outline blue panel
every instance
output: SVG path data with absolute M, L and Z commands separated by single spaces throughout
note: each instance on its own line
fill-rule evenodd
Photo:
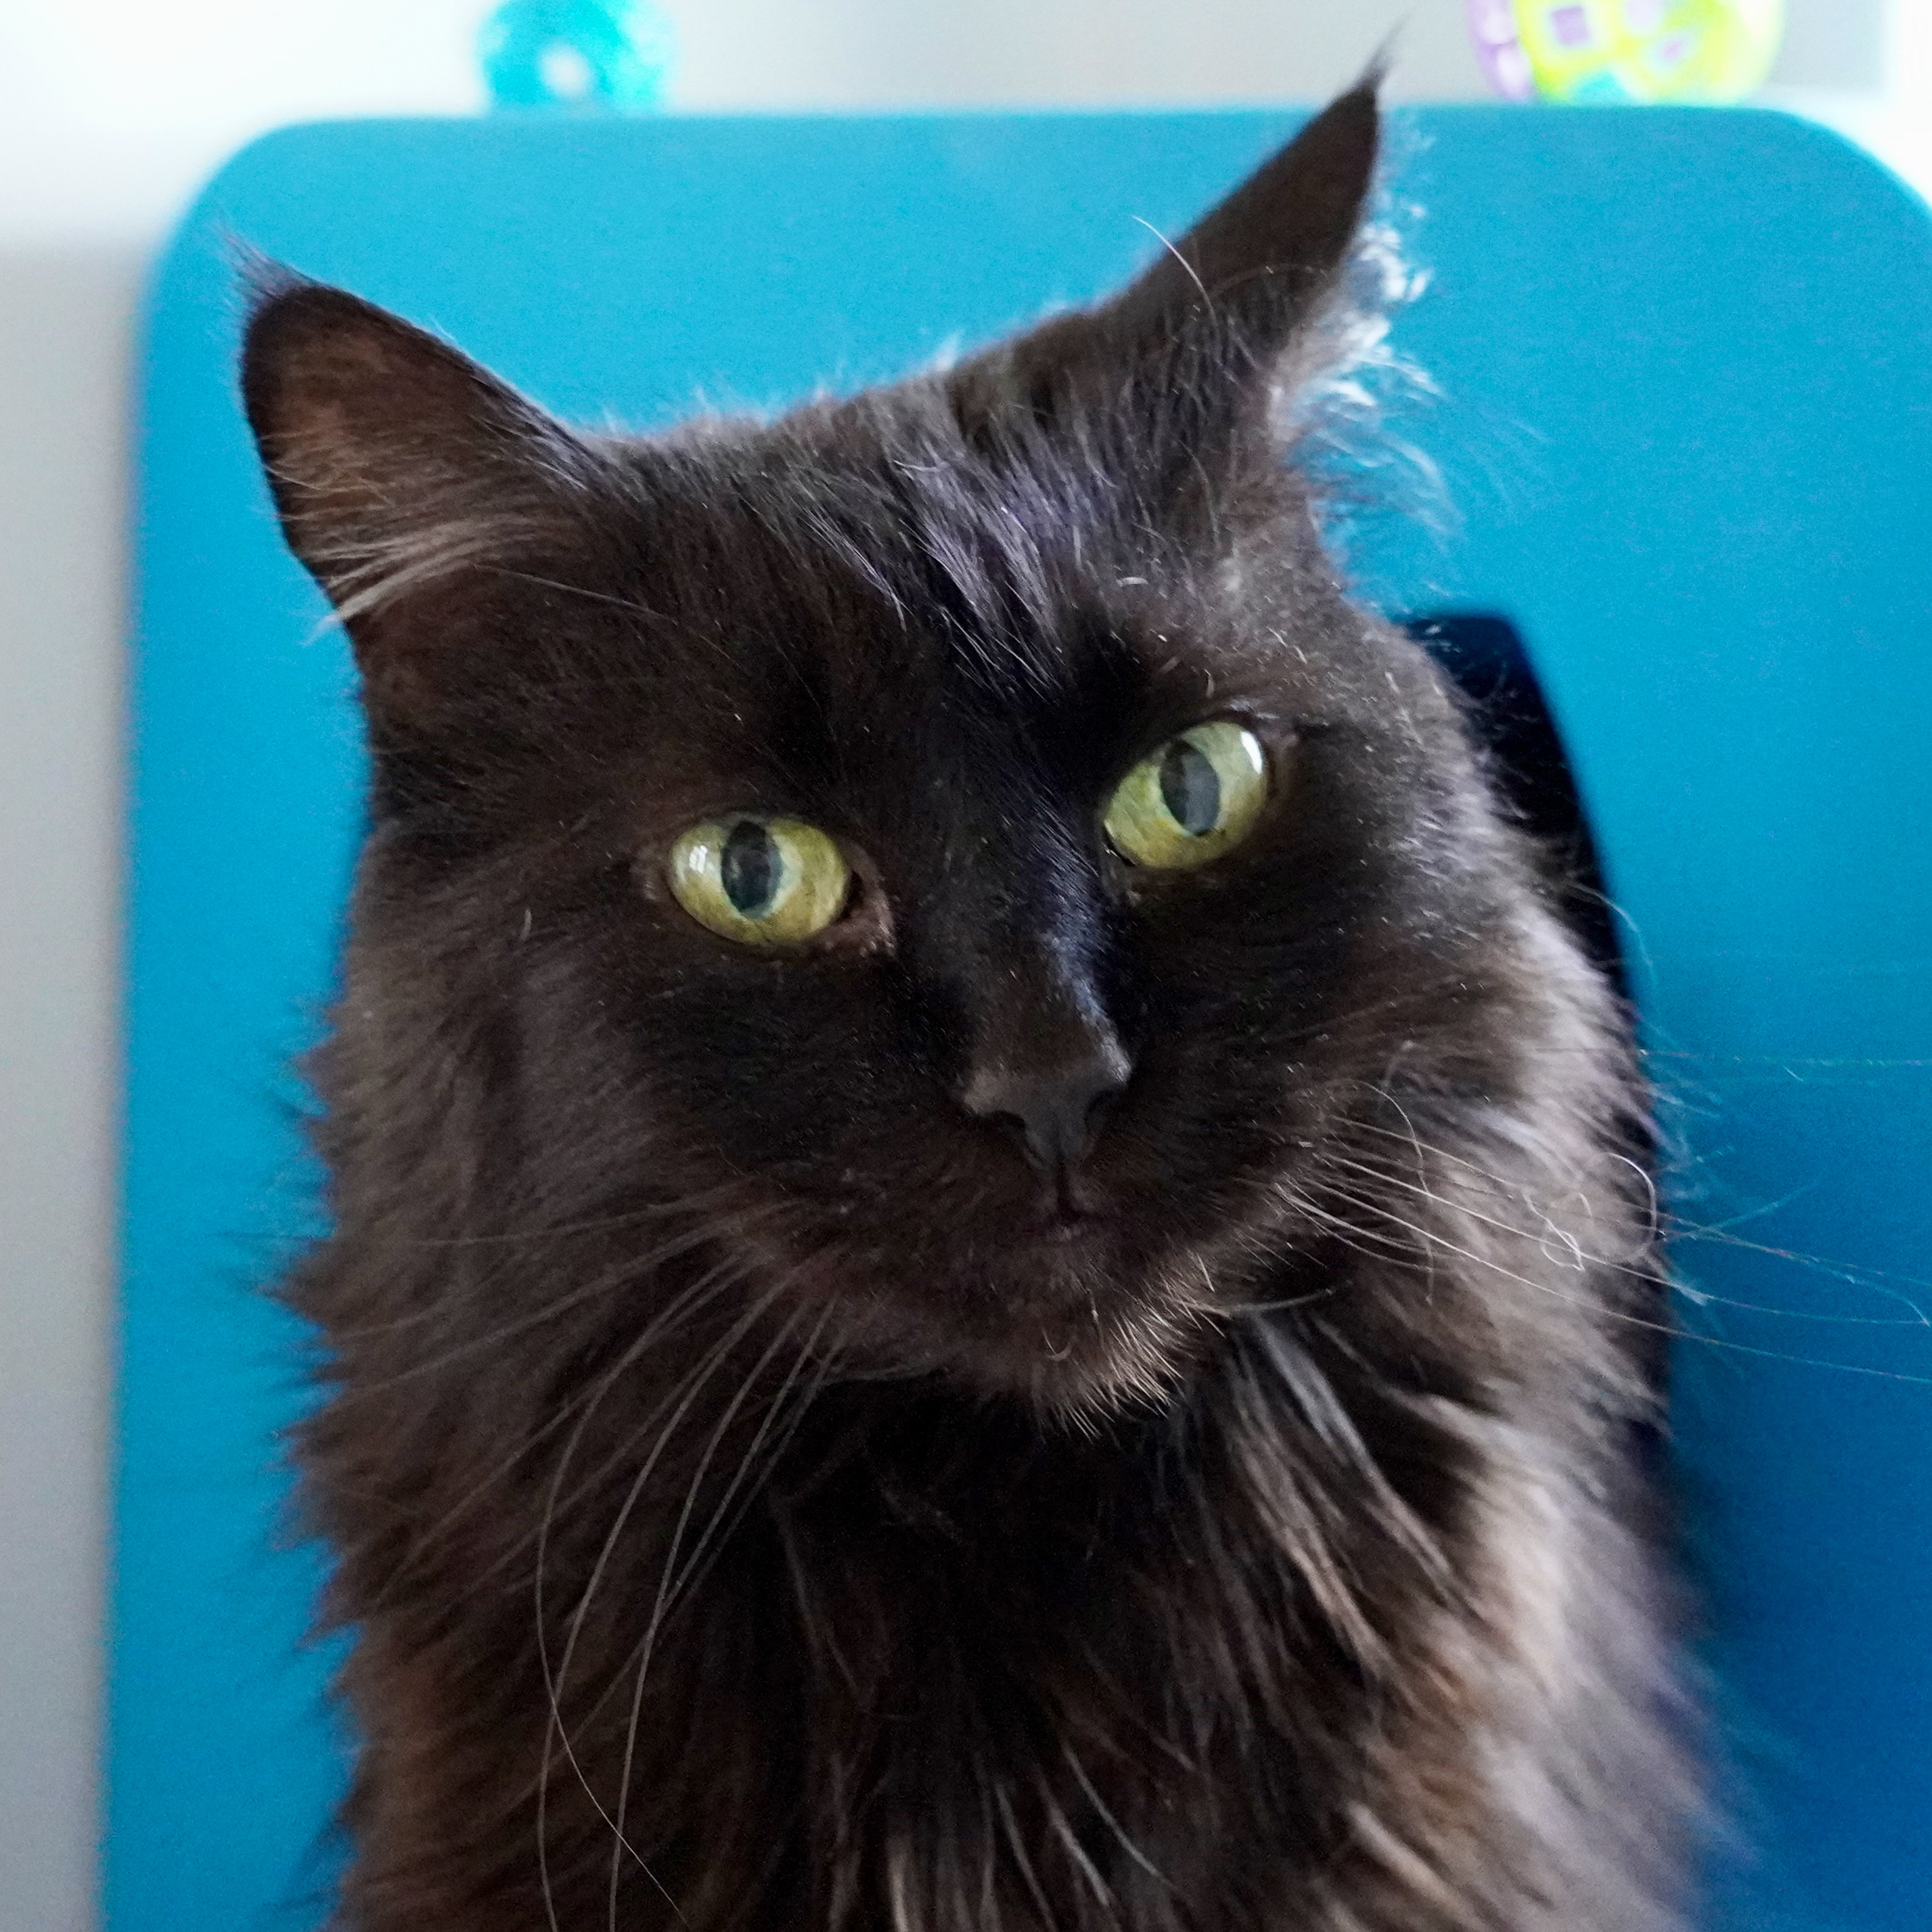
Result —
M 1762 1848 L 1758 1868 L 1726 1874 L 1718 1917 L 1738 1932 L 1923 1932 L 1932 1898 L 1932 1335 L 1924 1228 L 1932 1130 L 1932 658 L 1919 639 L 1932 592 L 1932 222 L 1897 184 L 1826 135 L 1770 115 L 1464 110 L 1406 116 L 1405 194 L 1426 206 L 1415 248 L 1434 281 L 1398 332 L 1445 393 L 1404 430 L 1443 470 L 1457 516 L 1424 533 L 1391 517 L 1364 532 L 1361 578 L 1394 610 L 1478 608 L 1507 614 L 1526 636 L 1567 737 L 1619 905 L 1672 1129 L 1693 1341 L 1678 1352 L 1683 1434 L 1740 1814 Z M 927 119 L 372 123 L 292 130 L 248 149 L 208 191 L 163 267 L 150 321 L 141 488 L 127 1255 L 107 1877 L 115 1932 L 235 1932 L 314 1924 L 329 1862 L 320 1836 L 342 1758 L 319 1709 L 326 1659 L 299 1646 L 314 1558 L 272 1548 L 281 1494 L 272 1432 L 300 1402 L 299 1336 L 258 1292 L 313 1216 L 289 1058 L 314 1030 L 356 828 L 360 766 L 346 656 L 306 578 L 281 549 L 232 395 L 238 239 L 435 326 L 567 416 L 658 424 L 704 401 L 761 406 L 885 375 L 1118 280 L 1172 232 L 1290 130 L 1291 114 Z

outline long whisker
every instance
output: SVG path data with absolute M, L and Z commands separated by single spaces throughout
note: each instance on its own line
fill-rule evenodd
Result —
M 1780 1318 L 1830 1325 L 1903 1328 L 1924 1328 L 1930 1325 L 1916 1308 L 1910 1318 L 1860 1316 L 1784 1308 L 1698 1291 L 1690 1293 L 1690 1298 L 1700 1305 L 1712 1305 Z M 1660 1280 L 1644 1266 L 1622 1262 L 1585 1250 L 1579 1244 L 1574 1249 L 1579 1261 L 1651 1282 Z M 1533 1241 L 1544 1240 L 1534 1230 L 1522 1228 L 1458 1202 L 1450 1210 L 1502 1232 Z M 1402 1178 L 1372 1166 L 1330 1156 L 1335 1165 L 1347 1168 L 1376 1181 L 1409 1191 L 1419 1191 Z M 1676 1324 L 1669 1331 L 1687 1339 L 1712 1340 Z M 1616 1312 L 1606 1308 L 1604 1312 L 1614 1317 Z
M 818 1346 L 834 1311 L 828 1304 L 800 1347 L 796 1359 L 779 1385 L 736 1472 L 686 1558 L 683 1567 L 662 1596 L 662 1610 L 655 1612 L 647 1642 L 662 1618 L 687 1592 L 710 1549 L 723 1545 L 754 1497 L 758 1481 L 747 1482 L 754 1468 L 760 1468 L 759 1454 L 784 1411 L 784 1401 L 809 1362 L 819 1361 L 819 1369 L 777 1437 L 774 1454 L 765 1460 L 760 1479 L 775 1466 L 781 1450 L 796 1432 L 806 1408 L 827 1378 L 832 1364 L 818 1355 Z M 735 1516 L 730 1514 L 741 1489 L 747 1489 L 745 1500 Z
M 543 1586 L 549 1533 L 564 1473 L 591 1416 L 587 1409 L 560 1459 L 542 1521 L 533 1584 L 539 1658 L 549 1706 L 538 1785 L 538 1851 L 546 1904 L 551 1913 L 553 1932 L 557 1932 L 548 1867 L 547 1810 L 553 1742 L 560 1742 L 567 1761 L 596 1811 L 608 1825 L 612 1822 L 579 1761 L 561 1709 L 562 1690 L 596 1588 L 646 1481 L 683 1414 L 737 1340 L 764 1312 L 773 1298 L 768 1294 L 748 1311 L 700 1364 L 652 1412 L 652 1420 L 676 1402 L 678 1406 L 632 1485 L 617 1519 L 611 1527 L 572 1619 L 562 1656 L 554 1672 L 550 1667 Z M 676 1913 L 678 1906 L 640 1856 L 638 1861 Z M 643 1352 L 635 1342 L 626 1353 L 627 1359 Z
M 705 1476 L 730 1427 L 772 1359 L 790 1339 L 800 1315 L 794 1310 L 746 1376 L 712 1430 L 692 1477 L 668 1546 L 638 1659 L 621 1767 L 608 1893 L 608 1932 L 616 1932 L 616 1911 L 622 1850 L 628 1849 L 624 1832 L 646 1680 L 663 1620 L 682 1540 Z M 756 1456 L 781 1402 L 807 1360 L 807 1351 L 802 1349 L 764 1418 L 740 1466 L 698 1547 L 698 1554 L 729 1505 L 751 1462 Z M 821 1312 L 817 1329 L 821 1331 L 830 1312 L 830 1304 Z
M 569 1624 L 562 1658 L 553 1677 L 546 1671 L 550 1718 L 546 1731 L 542 1771 L 543 1787 L 547 1789 L 552 1737 L 561 1742 L 567 1760 L 596 1811 L 676 1910 L 676 1907 L 643 1857 L 627 1840 L 591 1785 L 579 1760 L 561 1710 L 562 1692 L 592 1603 L 628 1520 L 678 1426 L 706 1384 L 750 1330 L 763 1318 L 783 1289 L 782 1282 L 760 1297 L 740 1318 L 654 1414 L 673 1409 L 656 1442 L 640 1467 L 604 1541 Z
M 468 1338 L 440 1354 L 377 1381 L 362 1383 L 338 1396 L 338 1400 L 363 1400 L 394 1390 L 552 1322 L 586 1303 L 604 1297 L 661 1268 L 664 1263 L 718 1240 L 721 1230 L 713 1225 L 690 1228 L 657 1249 L 623 1256 L 585 1282 L 492 1330 Z M 778 1210 L 774 1207 L 760 1216 L 746 1216 L 744 1220 L 768 1219 Z
M 1501 1277 L 1555 1299 L 1588 1310 L 1606 1320 L 1669 1337 L 1697 1342 L 1705 1347 L 1781 1362 L 1793 1366 L 1817 1368 L 1912 1385 L 1932 1387 L 1932 1378 L 1868 1366 L 1802 1357 L 1682 1329 L 1678 1324 L 1653 1321 L 1607 1306 L 1590 1297 L 1568 1294 L 1549 1283 L 1534 1280 L 1392 1212 L 1386 1203 L 1368 1196 L 1352 1194 L 1336 1188 L 1337 1198 L 1381 1216 L 1424 1242 L 1434 1242 L 1445 1252 L 1469 1261 Z
M 1159 1884 L 1170 1893 L 1174 1889 L 1172 1883 L 1149 1859 L 1103 1802 L 1070 1742 L 1062 1741 L 1061 1753 L 1091 1806 L 1129 1857 Z
M 560 1454 L 538 1525 L 533 1586 L 536 1630 L 539 1664 L 550 1705 L 536 1789 L 536 1834 L 540 1886 L 551 1932 L 560 1932 L 549 1864 L 548 1819 L 552 1737 L 560 1726 L 556 1683 L 550 1665 L 544 1588 L 548 1540 L 560 1491 L 568 1466 L 596 1409 L 629 1367 L 644 1354 L 651 1338 L 648 1331 L 634 1340 L 598 1384 Z M 563 1739 L 566 1752 L 571 1748 L 567 1734 Z M 581 1767 L 573 1767 L 583 1780 Z
M 545 1247 L 560 1239 L 613 1231 L 656 1220 L 711 1216 L 721 1204 L 734 1210 L 728 1217 L 705 1220 L 705 1227 L 719 1231 L 756 1216 L 757 1206 L 744 1202 L 742 1183 L 734 1181 L 680 1198 L 573 1222 L 539 1223 L 527 1229 L 486 1234 L 463 1234 L 398 1239 L 398 1247 L 460 1252 Z M 331 1329 L 332 1345 L 371 1340 L 410 1330 L 444 1317 L 446 1310 L 439 1304 L 411 1311 L 386 1321 Z M 650 1265 L 653 1250 L 638 1258 L 639 1265 Z
M 1837 1315 L 1778 1308 L 1696 1291 L 1692 1299 L 1747 1311 L 1783 1316 L 1792 1319 L 1891 1327 L 1932 1326 L 1932 1317 L 1900 1290 L 1909 1287 L 1932 1291 L 1932 1282 L 1839 1262 L 1736 1237 L 1722 1228 L 1699 1223 L 1657 1208 L 1654 1184 L 1649 1184 L 1653 1222 L 1673 1238 L 1708 1240 L 1720 1245 L 1807 1267 L 1899 1303 L 1909 1311 L 1909 1318 Z M 1477 1163 L 1432 1145 L 1426 1148 L 1431 1156 L 1462 1168 L 1492 1187 L 1508 1192 L 1509 1184 Z M 1354 1121 L 1352 1128 L 1400 1139 L 1392 1131 L 1365 1121 Z M 1640 1166 L 1624 1156 L 1616 1156 L 1649 1184 Z M 1626 1266 L 1598 1256 L 1606 1266 Z
M 704 1387 L 738 1345 L 770 1310 L 784 1290 L 782 1282 L 760 1297 L 709 1352 L 701 1364 L 655 1412 L 654 1418 L 676 1404 L 652 1449 L 640 1466 L 604 1541 L 572 1621 L 571 1636 L 573 1643 L 581 1628 L 590 1603 L 629 1519 L 676 1430 Z M 570 1655 L 566 1649 L 563 1669 L 567 1670 Z
M 1427 1186 L 1372 1163 L 1352 1160 L 1332 1149 L 1323 1156 L 1325 1168 L 1346 1170 L 1376 1183 L 1388 1185 L 1418 1196 L 1445 1211 L 1537 1244 L 1548 1253 L 1549 1234 L 1528 1228 L 1484 1212 L 1460 1198 L 1451 1202 Z M 1625 1262 L 1583 1249 L 1574 1236 L 1560 1236 L 1568 1254 L 1560 1264 L 1575 1271 L 1588 1264 L 1654 1284 L 1658 1280 L 1654 1272 L 1645 1264 Z
M 421 1237 L 400 1245 L 438 1251 L 518 1247 L 545 1244 L 561 1238 L 610 1232 L 659 1219 L 704 1214 L 722 1204 L 734 1206 L 742 1204 L 743 1183 L 737 1179 L 700 1192 L 572 1221 L 538 1224 L 529 1228 L 482 1234 Z
M 530 1453 L 587 1406 L 595 1408 L 650 1346 L 667 1337 L 715 1301 L 733 1285 L 731 1266 L 716 1267 L 674 1298 L 628 1346 L 614 1368 L 604 1372 L 590 1388 L 562 1402 L 506 1457 L 495 1465 L 417 1540 L 418 1548 L 432 1546 L 490 1494 L 497 1484 L 528 1458 Z M 496 1575 L 535 1539 L 538 1532 L 526 1531 L 474 1576 L 472 1584 L 481 1584 Z M 596 1485 L 626 1449 L 622 1445 L 604 1463 L 584 1476 L 568 1496 L 552 1498 L 556 1507 L 566 1508 Z
M 756 1502 L 764 1484 L 778 1466 L 803 1422 L 811 1404 L 837 1367 L 837 1354 L 830 1352 L 821 1360 L 817 1372 L 796 1401 L 774 1439 L 763 1472 L 747 1487 L 730 1522 L 726 1524 L 708 1552 L 696 1550 L 688 1561 L 686 1570 L 674 1586 L 667 1608 L 674 1607 L 702 1580 Z M 586 1725 L 594 1720 L 617 1691 L 643 1652 L 644 1640 L 640 1639 L 614 1668 L 605 1685 L 581 1714 L 580 1722 Z M 787 1538 L 788 1561 L 792 1555 Z

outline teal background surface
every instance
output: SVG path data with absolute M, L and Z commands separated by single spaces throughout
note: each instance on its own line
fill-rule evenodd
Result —
M 1919 1932 L 1932 1921 L 1932 1348 L 1927 1229 L 1932 1131 L 1932 220 L 1906 190 L 1829 135 L 1765 113 L 1466 109 L 1398 115 L 1392 212 L 1431 283 L 1394 333 L 1442 393 L 1392 425 L 1443 477 L 1430 514 L 1368 518 L 1350 552 L 1363 590 L 1392 611 L 1487 610 L 1521 630 L 1568 742 L 1618 907 L 1672 1141 L 1668 1202 L 1680 1220 L 1679 1448 L 1738 1838 L 1713 1856 L 1712 1924 L 1748 1932 Z M 567 417 L 652 428 L 704 405 L 760 407 L 887 376 L 1118 281 L 1274 144 L 1300 117 L 1286 112 L 1014 117 L 373 122 L 292 129 L 247 149 L 206 191 L 160 268 L 146 337 L 139 500 L 126 1253 L 109 1763 L 108 1920 L 115 1932 L 251 1932 L 319 1922 L 333 1857 L 325 1828 L 344 1754 L 320 1704 L 328 1656 L 302 1643 L 318 1557 L 282 1545 L 275 1431 L 302 1401 L 301 1336 L 260 1292 L 315 1219 L 290 1058 L 316 1031 L 358 825 L 361 758 L 345 649 L 276 532 L 233 398 L 238 246 L 251 247 L 435 326 Z

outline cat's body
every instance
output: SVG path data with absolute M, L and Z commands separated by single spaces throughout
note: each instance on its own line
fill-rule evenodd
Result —
M 338 1557 L 330 1610 L 358 1633 L 343 1687 L 362 1738 L 342 1922 L 360 1932 L 664 1927 L 749 1932 L 1634 1932 L 1671 1924 L 1687 1794 L 1638 1438 L 1650 1420 L 1657 1267 L 1624 1022 L 1558 914 L 1538 855 L 1499 810 L 1454 698 L 1418 648 L 1348 604 L 1318 544 L 1309 487 L 1280 459 L 1275 382 L 1315 369 L 1373 161 L 1375 108 L 1350 95 L 1118 302 L 900 388 L 646 444 L 574 437 L 430 340 L 334 291 L 283 286 L 257 315 L 247 388 L 292 540 L 345 612 L 362 666 L 376 778 L 334 1039 L 316 1062 L 336 1228 L 292 1286 L 326 1344 L 332 1396 L 301 1436 L 306 1497 Z M 1128 773 L 1199 770 L 1190 731 L 1251 752 L 1262 790 L 1238 829 L 1220 787 L 1161 792 L 1213 862 L 1131 862 L 1114 829 Z M 820 827 L 844 886 L 802 940 L 745 939 L 778 827 Z M 693 829 L 751 824 L 752 863 L 714 921 L 679 872 Z

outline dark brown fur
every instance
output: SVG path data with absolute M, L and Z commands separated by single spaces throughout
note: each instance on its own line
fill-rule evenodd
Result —
M 1636 1932 L 1672 1923 L 1685 1792 L 1640 1455 L 1658 1274 L 1624 1020 L 1558 916 L 1538 855 L 1498 806 L 1456 704 L 1420 650 L 1346 601 L 1284 440 L 1335 337 L 1376 138 L 1372 90 L 1348 95 L 1117 302 L 895 388 L 644 442 L 567 431 L 442 345 L 338 291 L 285 282 L 268 292 L 250 332 L 245 394 L 291 541 L 343 610 L 362 666 L 375 777 L 333 1037 L 316 1063 L 334 1227 L 290 1291 L 322 1336 L 329 1397 L 298 1440 L 307 1507 L 337 1556 L 328 1613 L 356 1635 L 340 1689 L 362 1739 L 340 1923 L 358 1932 L 668 1927 L 727 1932 Z M 854 912 L 808 949 L 760 956 L 698 928 L 665 892 L 664 852 L 684 826 L 728 806 L 796 813 L 844 842 L 861 880 Z M 1096 814 L 1126 766 L 1178 728 L 1217 715 L 1244 718 L 1270 748 L 1276 796 L 1249 843 L 1202 872 L 1133 874 L 1107 851 Z M 1100 1048 L 1132 1064 L 1098 1142 L 1056 1192 L 963 1093 Z

